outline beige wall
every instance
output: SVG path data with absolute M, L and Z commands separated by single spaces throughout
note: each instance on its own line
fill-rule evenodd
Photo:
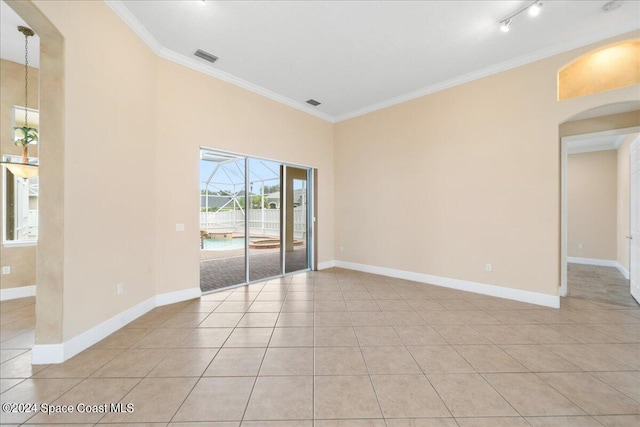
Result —
M 155 176 L 156 107 L 156 56 L 103 2 L 59 2 L 37 1 L 37 5 L 65 37 L 65 84 L 64 202 L 64 240 L 63 339 L 67 340 L 154 295 L 155 249 L 155 197 L 153 184 Z M 116 286 L 124 283 L 124 295 L 116 296 Z
M 616 261 L 617 256 L 617 187 L 618 183 L 617 162 L 618 154 L 616 150 L 608 150 L 568 155 L 567 172 L 568 256 L 574 257 Z
M 636 86 L 558 102 L 556 76 L 560 68 L 589 50 L 615 41 L 637 37 L 638 31 L 603 42 L 568 52 L 339 123 L 335 126 L 336 216 L 336 255 L 339 260 L 496 285 L 557 296 L 560 276 L 560 150 L 558 126 L 580 112 L 611 103 L 637 100 L 639 92 Z M 493 272 L 485 272 L 485 263 L 492 263 Z
M 604 104 L 637 99 L 637 86 L 556 103 L 556 70 L 589 48 L 580 49 L 332 126 L 328 123 L 239 88 L 156 57 L 103 2 L 36 1 L 37 6 L 64 36 L 64 112 L 64 227 L 63 340 L 67 340 L 154 295 L 198 286 L 198 149 L 199 145 L 317 167 L 319 171 L 319 261 L 332 260 L 336 246 L 345 245 L 341 259 L 554 294 L 558 284 L 559 164 L 558 125 L 578 112 Z M 484 273 L 484 262 L 494 263 L 494 273 Z M 175 233 L 175 222 L 187 225 L 184 233 Z M 125 284 L 125 294 L 117 297 L 116 284 Z M 406 209 L 383 208 L 407 205 Z
M 21 148 L 13 144 L 12 117 L 12 106 L 24 106 L 24 65 L 5 60 L 0 60 L 0 156 L 6 154 L 21 155 Z M 4 289 L 9 288 L 36 285 L 36 246 L 22 247 L 6 247 L 0 244 L 0 265 L 11 267 L 11 275 L 0 275 L 0 288 Z M 30 67 L 29 74 L 29 108 L 38 109 L 38 94 L 39 76 L 38 69 Z M 4 196 L 4 174 L 0 168 L 0 207 Z M 31 146 L 29 152 L 30 156 L 37 156 L 37 147 Z M 4 221 L 0 221 L 0 240 L 4 234 Z
M 158 59 L 158 138 L 156 151 L 157 161 L 157 230 L 155 243 L 157 248 L 157 292 L 161 293 L 199 286 L 199 150 L 200 146 L 298 164 L 318 168 L 319 184 L 318 198 L 319 212 L 318 216 L 319 262 L 333 260 L 333 126 L 327 122 L 214 78 L 162 59 Z M 175 232 L 175 223 L 185 223 L 185 232 Z
M 199 286 L 198 218 L 199 207 L 198 165 L 200 145 L 311 166 L 319 168 L 319 259 L 325 261 L 333 259 L 333 128 L 331 124 L 234 86 L 158 58 L 103 2 L 37 1 L 36 5 L 64 36 L 65 133 L 64 152 L 64 261 L 63 304 L 43 307 L 42 311 L 64 309 L 61 336 L 66 341 L 158 293 L 167 293 Z M 55 322 L 51 321 L 42 343 L 55 342 Z M 185 233 L 175 233 L 175 223 L 185 223 Z M 116 296 L 116 284 L 124 284 L 124 295 Z M 195 130 L 192 135 L 184 132 L 190 128 Z
M 617 262 L 624 268 L 629 271 L 630 240 L 626 237 L 630 235 L 630 148 L 631 142 L 638 138 L 640 134 L 635 134 L 627 135 L 623 142 L 617 150 L 617 216 L 617 243 Z

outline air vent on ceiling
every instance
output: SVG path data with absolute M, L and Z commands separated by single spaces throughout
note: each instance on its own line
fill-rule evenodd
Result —
M 310 99 L 305 102 L 313 106 L 317 106 L 321 104 L 321 103 L 313 99 Z
M 603 6 L 604 13 L 605 12 L 611 12 L 615 10 L 616 10 L 622 6 L 622 1 L 611 1 L 607 3 Z
M 218 57 L 200 49 L 198 49 L 194 54 L 194 55 L 199 57 L 212 63 L 213 63 L 219 59 Z

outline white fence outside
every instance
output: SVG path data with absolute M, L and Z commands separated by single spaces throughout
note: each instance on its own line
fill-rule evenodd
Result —
M 230 230 L 237 233 L 244 233 L 244 227 L 245 213 L 239 209 L 234 211 L 204 212 L 200 212 L 200 229 L 209 231 L 218 230 Z M 249 234 L 254 235 L 278 237 L 280 234 L 280 209 L 249 209 Z M 306 206 L 294 207 L 294 238 L 301 239 L 305 238 L 307 226 L 306 221 Z

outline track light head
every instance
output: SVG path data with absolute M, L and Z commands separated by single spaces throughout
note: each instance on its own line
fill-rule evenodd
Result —
M 529 14 L 529 15 L 534 17 L 539 15 L 541 11 L 542 3 L 543 2 L 537 1 L 530 6 L 528 10 Z
M 512 21 L 511 19 L 507 19 L 507 20 L 501 22 L 501 24 L 500 28 L 502 32 L 509 32 L 511 23 Z

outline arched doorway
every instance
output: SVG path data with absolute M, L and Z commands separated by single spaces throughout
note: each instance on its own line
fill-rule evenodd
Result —
M 621 185 L 621 180 L 628 180 L 629 153 L 624 151 L 640 131 L 640 100 L 599 106 L 576 114 L 559 126 L 559 135 L 561 143 L 561 279 L 560 296 L 581 296 L 580 288 L 570 290 L 571 276 L 568 267 L 573 266 L 573 273 L 582 269 L 581 274 L 591 273 L 594 265 L 603 270 L 609 268 L 605 275 L 620 271 L 620 277 L 627 277 L 632 267 L 629 262 L 628 247 L 629 201 L 622 191 L 615 189 Z M 607 292 L 607 288 L 599 286 L 596 279 L 581 295 L 587 298 L 599 298 L 604 303 L 633 304 L 628 288 L 625 296 L 613 297 L 617 292 Z M 613 187 L 615 206 L 601 201 L 597 213 L 588 207 L 598 203 L 598 197 L 606 192 L 606 185 L 600 182 L 608 178 Z M 605 164 L 613 165 L 613 171 L 606 170 Z M 568 176 L 570 172 L 574 174 L 573 181 Z M 584 243 L 585 239 L 590 241 L 588 245 Z M 623 177 L 625 169 L 627 177 Z M 608 227 L 609 231 L 603 232 Z
M 49 350 L 63 341 L 64 259 L 64 72 L 64 39 L 62 35 L 36 5 L 29 1 L 6 0 L 6 3 L 40 36 L 40 137 L 46 140 L 46 144 L 42 144 L 38 153 L 40 162 L 39 172 L 40 180 L 39 211 L 39 235 L 36 259 L 37 270 L 36 277 L 36 329 L 32 360 L 34 364 L 52 362 Z

